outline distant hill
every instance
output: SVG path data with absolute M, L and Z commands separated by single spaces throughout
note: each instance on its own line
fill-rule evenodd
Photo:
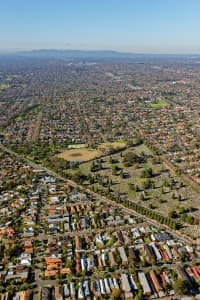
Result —
M 165 61 L 174 63 L 173 62 L 177 61 L 183 63 L 188 63 L 200 61 L 200 55 L 190 55 L 168 54 L 149 54 L 121 52 L 109 50 L 96 50 L 98 51 L 90 50 L 63 50 L 45 49 L 41 49 L 42 50 L 21 51 L 4 54 L 4 55 L 0 53 L 0 59 L 8 60 L 12 58 L 19 60 L 39 59 L 46 60 L 51 59 L 55 60 L 59 59 L 64 60 L 71 62 L 113 62 L 142 63 L 146 63 L 148 62 L 153 63 Z
M 49 50 L 42 49 L 40 50 L 36 50 L 19 52 L 18 54 L 22 55 L 40 57 L 44 56 L 47 57 L 59 57 L 78 58 L 119 58 L 117 57 L 124 58 L 132 58 L 132 57 L 140 55 L 141 54 L 136 54 L 119 52 L 115 51 L 107 50 L 98 51 L 88 50 L 53 50 L 49 49 Z
M 54 58 L 58 57 L 79 58 L 157 58 L 171 58 L 196 57 L 200 57 L 196 55 L 190 55 L 168 54 L 151 54 L 135 53 L 121 52 L 109 50 L 63 50 L 45 49 L 42 49 L 38 50 L 24 51 L 18 52 L 19 55 L 35 57 L 54 57 Z

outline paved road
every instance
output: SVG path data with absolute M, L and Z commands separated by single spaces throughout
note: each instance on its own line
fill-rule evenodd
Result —
M 122 208 L 125 211 L 130 214 L 133 214 L 148 221 L 151 225 L 162 228 L 172 234 L 179 239 L 186 243 L 191 244 L 195 244 L 193 240 L 188 237 L 183 236 L 183 234 L 175 230 L 171 229 L 165 225 L 161 224 L 160 223 L 145 216 L 131 209 L 127 208 L 123 205 L 111 200 L 104 196 L 98 194 L 78 184 L 71 180 L 65 178 L 61 176 L 55 172 L 49 169 L 38 164 L 34 163 L 23 156 L 9 149 L 1 144 L 0 149 L 1 149 L 20 159 L 24 159 L 28 163 L 34 168 L 38 169 L 42 169 L 46 171 L 49 174 L 60 180 L 67 182 L 71 186 L 76 188 L 83 192 L 86 192 L 93 196 L 93 198 L 97 200 L 98 201 L 103 200 L 108 204 L 113 206 Z
M 103 270 L 98 270 L 93 272 L 92 279 L 90 275 L 86 275 L 84 276 L 84 280 L 86 279 L 93 280 L 94 278 L 98 279 L 106 277 L 104 276 L 106 275 L 110 275 L 111 277 L 115 274 L 117 274 L 119 275 L 123 273 L 132 273 L 133 269 L 133 267 L 126 266 L 128 267 L 124 268 L 121 268 L 117 270 L 114 272 L 110 272 Z M 48 286 L 54 286 L 57 284 L 57 280 L 41 280 L 39 276 L 40 274 L 40 270 L 36 270 L 35 273 L 35 280 L 37 284 L 41 287 Z M 146 273 L 153 269 L 153 270 L 157 270 L 158 268 L 163 267 L 163 265 L 161 266 L 155 265 L 153 266 L 144 267 L 138 268 L 134 268 L 136 272 L 137 271 L 142 271 Z M 71 276 L 70 280 L 64 279 L 63 278 L 62 283 L 68 282 L 74 280 L 82 281 L 81 280 L 83 279 L 79 276 L 71 275 Z M 166 265 L 166 267 L 170 268 L 173 270 L 177 267 L 182 265 L 182 263 L 181 262 L 177 262 L 172 264 Z M 192 267 L 193 265 L 193 263 L 191 262 L 187 262 L 188 267 Z
M 113 226 L 115 225 L 110 226 L 106 226 L 106 228 L 102 228 L 92 229 L 90 228 L 78 231 L 71 231 L 63 233 L 51 234 L 51 236 L 55 235 L 56 237 L 65 236 L 75 237 L 76 236 L 81 236 L 90 234 L 94 233 L 95 234 L 99 234 L 105 232 L 105 229 L 107 232 L 120 231 L 120 230 L 122 231 L 130 229 L 134 227 L 135 228 L 139 228 L 144 227 L 150 225 L 146 222 L 142 222 L 144 223 L 132 224 L 126 224 L 118 226 Z M 41 240 L 47 239 L 48 234 L 43 233 L 37 235 L 36 239 Z

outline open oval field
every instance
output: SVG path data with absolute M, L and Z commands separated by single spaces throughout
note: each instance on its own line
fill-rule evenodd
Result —
M 73 149 L 67 150 L 63 152 L 58 154 L 57 157 L 64 159 L 68 161 L 87 161 L 95 158 L 101 155 L 101 152 L 97 150 L 91 150 L 87 148 L 81 148 L 79 149 Z
M 112 149 L 116 150 L 120 150 L 124 149 L 127 145 L 127 143 L 125 141 L 121 140 L 120 141 L 110 142 L 104 142 L 98 145 L 98 150 L 103 153 L 105 154 L 106 152 L 111 150 Z

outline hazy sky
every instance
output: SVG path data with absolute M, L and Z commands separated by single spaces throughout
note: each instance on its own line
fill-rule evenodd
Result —
M 200 53 L 200 0 L 0 0 L 0 50 L 12 50 L 49 48 L 53 49 L 83 49 L 114 50 L 134 52 L 165 53 Z

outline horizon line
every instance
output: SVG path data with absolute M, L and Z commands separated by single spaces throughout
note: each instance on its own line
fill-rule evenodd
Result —
M 8 49 L 0 49 L 0 54 L 18 54 L 23 52 L 30 53 L 28 52 L 47 51 L 67 51 L 88 52 L 112 52 L 121 54 L 134 55 L 169 55 L 192 56 L 192 55 L 196 56 L 200 56 L 200 52 L 198 53 L 194 52 L 194 53 L 189 52 L 187 53 L 181 52 L 183 53 L 177 52 L 150 52 L 152 51 L 147 52 L 143 52 L 143 51 L 140 52 L 136 51 L 138 52 L 125 51 L 109 49 L 72 49 L 52 48 L 35 48 L 31 49 L 15 48 L 12 48 Z

